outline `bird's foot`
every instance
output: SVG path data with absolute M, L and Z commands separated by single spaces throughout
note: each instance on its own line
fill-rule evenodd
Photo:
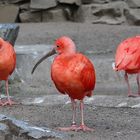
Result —
M 3 106 L 11 105 L 9 106 L 14 105 L 18 104 L 10 99 L 6 100 L 3 104 Z
M 0 106 L 3 106 L 3 103 L 1 99 L 0 100 Z
M 132 98 L 140 97 L 140 94 L 134 94 L 130 93 L 129 92 L 128 97 L 134 97 Z
M 90 128 L 85 125 L 82 125 L 82 124 L 77 128 L 77 132 L 78 130 L 87 131 L 94 131 L 94 129 L 92 128 Z
M 63 128 L 59 127 L 58 130 L 63 131 L 77 131 L 77 127 L 78 129 L 77 125 L 73 125 L 69 127 L 61 127 Z

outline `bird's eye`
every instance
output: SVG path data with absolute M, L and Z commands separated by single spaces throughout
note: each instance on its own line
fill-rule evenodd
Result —
M 127 48 L 125 49 L 127 53 L 129 52 L 129 48 Z
M 59 48 L 59 46 L 56 47 Z

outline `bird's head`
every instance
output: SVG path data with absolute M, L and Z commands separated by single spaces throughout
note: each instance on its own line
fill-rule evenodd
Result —
M 55 47 L 56 45 L 55 49 L 58 54 L 66 53 L 71 54 L 71 53 L 75 53 L 76 50 L 74 42 L 68 37 L 67 36 L 63 36 L 59 38 L 55 41 Z
M 33 73 L 37 67 L 42 61 L 51 56 L 55 54 L 59 54 L 58 55 L 66 53 L 64 54 L 71 54 L 76 52 L 76 48 L 74 43 L 70 38 L 66 36 L 63 36 L 59 38 L 55 41 L 55 46 L 54 44 L 53 49 L 41 58 L 40 59 L 35 65 L 33 68 L 31 73 L 33 74 Z

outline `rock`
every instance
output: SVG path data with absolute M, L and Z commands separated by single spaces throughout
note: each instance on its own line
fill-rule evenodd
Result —
M 26 11 L 30 9 L 30 3 L 24 3 L 26 4 L 21 4 L 19 7 L 21 11 L 25 11 L 26 9 Z
M 81 0 L 82 2 L 82 4 L 88 4 L 92 3 L 93 0 Z
M 126 10 L 125 13 L 126 19 L 127 19 L 129 24 L 132 25 L 140 25 L 140 16 L 139 12 L 140 14 L 140 9 L 133 9 L 129 10 Z
M 82 5 L 83 13 L 83 17 L 86 19 L 84 20 L 90 22 L 94 23 L 98 23 L 115 24 L 121 24 L 125 22 L 125 18 L 123 14 L 125 9 L 128 9 L 128 5 L 124 2 L 111 2 L 113 3 L 103 4 L 96 4 Z
M 130 8 L 140 8 L 140 0 L 128 0 L 125 2 L 127 2 Z
M 9 128 L 9 133 L 13 135 L 11 136 L 15 136 L 22 139 L 22 138 L 29 139 L 29 138 L 33 140 L 40 139 L 44 139 L 42 140 L 50 138 L 61 139 L 65 136 L 61 133 L 56 132 L 46 127 L 39 127 L 31 125 L 26 122 L 14 119 L 15 118 L 11 118 L 4 115 L 0 114 L 0 121 L 2 124 L 3 122 L 5 126 Z
M 110 0 L 92 0 L 92 3 L 96 3 L 100 4 L 109 3 Z
M 31 2 L 30 7 L 34 9 L 46 9 L 54 7 L 57 5 L 56 0 L 31 0 Z
M 60 3 L 71 4 L 76 4 L 78 6 L 82 5 L 81 4 L 81 0 L 56 0 Z
M 10 3 L 14 3 L 13 4 L 21 2 L 27 2 L 28 1 L 29 2 L 31 0 L 7 0 L 9 4 Z
M 14 46 L 16 40 L 18 35 L 19 29 L 19 25 L 13 24 L 0 24 L 0 37 L 1 37 L 5 40 L 9 42 Z
M 9 130 L 8 126 L 3 123 L 0 123 L 0 132 L 4 132 L 5 134 L 9 134 Z
M 86 5 L 82 5 L 80 9 L 78 9 L 78 13 L 82 14 L 81 15 L 81 17 L 83 17 L 84 22 L 91 22 L 96 19 L 98 18 L 96 17 L 92 14 L 92 8 L 93 4 L 88 4 Z
M 4 135 L 0 133 L 0 140 L 5 140 L 5 135 Z
M 42 13 L 42 22 L 49 22 L 49 21 L 53 22 L 62 21 L 66 21 L 67 20 L 65 15 L 63 9 L 62 9 L 58 8 L 60 9 L 55 9 L 44 11 Z
M 3 123 L 0 123 L 0 140 L 12 140 L 7 138 L 10 136 L 12 139 L 12 136 L 10 134 L 9 129 L 7 125 Z
M 80 5 L 80 7 L 78 9 L 73 12 L 74 13 L 70 15 L 74 15 L 70 17 L 74 19 L 71 21 L 79 22 L 84 22 L 84 19 L 83 14 L 84 14 L 82 9 Z
M 17 21 L 18 13 L 19 11 L 19 7 L 14 5 L 0 5 L 0 22 L 3 23 L 13 23 Z
M 101 18 L 92 22 L 94 24 L 99 24 L 97 23 L 102 24 L 106 24 L 115 25 L 119 25 L 125 22 L 124 21 L 123 19 L 121 20 L 122 19 L 117 20 L 113 18 L 105 16 Z
M 81 20 L 82 18 L 81 19 L 82 16 L 82 11 L 80 9 L 81 6 L 77 7 L 79 6 L 74 5 L 72 6 L 66 6 L 63 8 L 65 15 L 67 19 L 67 20 L 72 21 L 76 22 L 74 21 L 78 22 L 83 20 Z
M 22 23 L 29 22 L 41 22 L 42 18 L 41 20 L 42 14 L 41 12 L 34 12 L 26 11 L 28 12 L 24 12 L 19 15 L 20 20 Z

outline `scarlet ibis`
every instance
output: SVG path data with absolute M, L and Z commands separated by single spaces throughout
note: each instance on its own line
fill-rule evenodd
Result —
M 8 79 L 9 77 L 13 72 L 15 68 L 16 62 L 16 55 L 13 47 L 9 42 L 5 41 L 1 38 L 0 39 L 0 80 L 4 80 L 5 82 L 6 91 L 7 99 L 4 103 L 0 100 L 0 105 L 11 105 L 15 103 L 10 99 L 9 95 L 8 86 Z
M 115 59 L 115 66 L 114 68 L 116 71 L 123 70 L 125 71 L 125 73 L 124 77 L 128 87 L 128 97 L 133 97 L 140 96 L 140 36 L 134 36 L 136 37 L 131 37 L 127 39 L 120 43 L 117 49 Z M 128 78 L 128 74 L 137 74 L 137 79 L 136 77 L 137 81 L 138 89 L 138 94 L 136 95 L 132 94 L 130 87 L 130 86 Z
M 33 68 L 32 73 L 33 73 L 37 66 L 45 59 L 52 55 L 57 53 L 57 55 L 54 60 L 51 67 L 51 77 L 55 85 L 59 92 L 63 93 L 61 94 L 66 94 L 70 97 L 72 105 L 73 114 L 72 125 L 69 127 L 63 128 L 59 128 L 60 130 L 65 131 L 73 130 L 74 131 L 80 130 L 87 131 L 93 130 L 85 125 L 84 123 L 83 112 L 83 107 L 84 105 L 83 100 L 85 96 L 89 96 L 88 97 L 92 96 L 92 91 L 94 90 L 96 77 L 95 76 L 95 70 L 93 65 L 89 59 L 87 57 L 80 53 L 76 52 L 76 47 L 74 43 L 70 38 L 66 36 L 61 36 L 63 37 L 58 38 L 55 43 L 55 47 L 48 53 L 39 60 Z M 76 100 L 80 100 L 81 120 L 81 124 L 78 128 L 75 121 L 76 111 Z

